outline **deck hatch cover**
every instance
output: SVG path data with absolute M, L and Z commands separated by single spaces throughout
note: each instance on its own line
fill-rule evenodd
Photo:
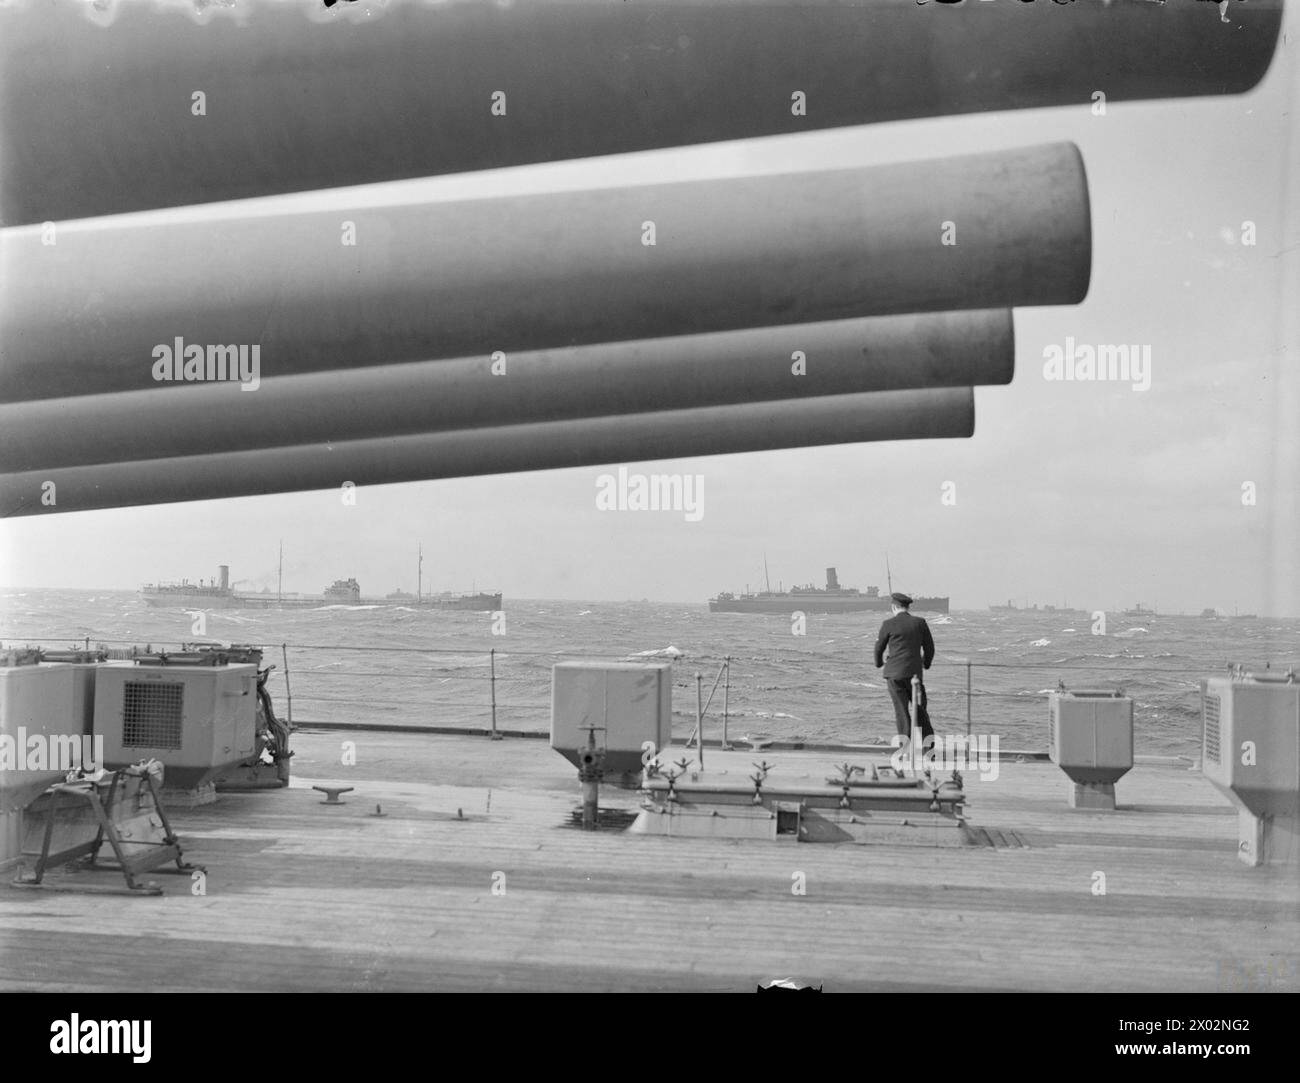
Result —
M 156 748 L 180 750 L 182 746 L 183 684 L 179 682 L 129 681 L 124 684 L 122 745 L 129 747 Z
M 1211 694 L 1206 694 L 1203 699 L 1204 727 L 1204 755 L 1207 760 L 1211 760 L 1216 764 L 1221 762 L 1220 741 L 1220 730 L 1221 700 L 1219 696 Z

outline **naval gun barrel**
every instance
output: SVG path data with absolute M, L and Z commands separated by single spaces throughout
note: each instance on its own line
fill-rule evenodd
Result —
M 872 441 L 970 437 L 974 430 L 974 396 L 971 388 L 878 392 L 477 429 L 179 458 L 156 459 L 0 475 L 0 517 L 209 499 L 432 479 Z
M 232 355 L 257 357 L 259 378 L 458 357 L 509 358 L 515 352 L 893 314 L 1078 303 L 1087 294 L 1091 265 L 1091 233 L 1086 178 L 1077 147 L 1062 143 L 868 168 L 397 206 L 364 203 L 346 192 L 337 210 L 281 214 L 231 213 L 188 220 L 80 222 L 59 226 L 56 244 L 45 244 L 37 226 L 7 231 L 0 257 L 0 402 L 138 390 L 174 393 Z M 356 245 L 341 244 L 354 226 Z
M 1238 93 L 1255 86 L 1269 66 L 1281 24 L 1282 0 L 1221 5 L 1190 0 L 1107 0 L 929 4 L 900 0 L 803 0 L 787 3 L 745 3 L 728 0 L 524 0 L 435 4 L 420 0 L 323 8 L 319 0 L 242 0 L 232 5 L 87 4 L 82 0 L 0 5 L 0 224 L 13 225 L 82 217 L 886 121 L 1024 108 L 1091 104 L 1099 90 L 1111 101 Z
M 14 472 L 121 461 L 238 452 L 254 448 L 343 441 L 471 428 L 875 391 L 1009 383 L 1014 370 L 1014 336 L 1010 309 L 879 317 L 518 353 L 495 365 L 480 357 L 268 378 L 247 395 L 229 384 L 195 384 L 172 392 L 140 391 L 39 400 L 0 406 L 0 471 Z

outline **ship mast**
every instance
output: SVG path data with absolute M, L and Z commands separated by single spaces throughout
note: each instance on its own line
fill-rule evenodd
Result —
M 888 557 L 886 552 L 887 584 L 887 591 L 892 597 L 892 576 L 890 572 Z
M 281 540 L 279 544 L 278 579 L 277 584 L 277 603 L 282 602 L 282 582 L 283 560 L 283 545 Z
M 418 544 L 417 549 L 418 558 L 417 563 L 417 590 L 416 599 L 418 604 L 421 599 L 422 591 L 422 545 Z
M 768 574 L 768 567 L 765 553 L 764 558 L 765 586 L 765 590 L 770 594 L 770 580 Z

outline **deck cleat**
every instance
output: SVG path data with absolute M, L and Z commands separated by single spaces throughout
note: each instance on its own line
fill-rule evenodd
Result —
M 670 771 L 663 772 L 662 777 L 666 779 L 668 786 L 667 801 L 674 802 L 678 800 L 678 796 L 675 790 L 675 780 L 681 776 L 681 771 L 674 772 Z
M 338 805 L 347 804 L 339 799 L 339 795 L 348 792 L 352 792 L 355 788 L 350 786 L 342 787 L 334 787 L 315 785 L 312 788 L 327 795 L 325 800 L 319 803 L 326 805 Z

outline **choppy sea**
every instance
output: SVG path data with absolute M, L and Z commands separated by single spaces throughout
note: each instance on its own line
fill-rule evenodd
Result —
M 720 737 L 725 703 L 729 738 L 763 734 L 779 740 L 859 744 L 893 734 L 892 707 L 870 656 L 881 615 L 808 616 L 805 635 L 793 635 L 790 618 L 776 615 L 711 614 L 706 605 L 505 600 L 504 627 L 490 615 L 390 606 L 330 606 L 301 610 L 207 611 L 198 629 L 194 612 L 150 608 L 132 591 L 26 590 L 0 594 L 0 641 L 4 646 L 139 645 L 174 649 L 184 642 L 253 643 L 266 647 L 265 663 L 276 664 L 269 686 L 279 714 L 288 715 L 291 690 L 293 722 L 487 727 L 495 689 L 498 727 L 509 730 L 548 730 L 551 665 L 572 658 L 674 657 L 674 734 L 685 738 L 695 726 L 697 672 L 707 699 L 725 657 L 731 657 L 729 680 L 719 683 L 705 720 L 706 737 Z M 1037 612 L 961 611 L 929 619 L 939 652 L 926 680 L 931 714 L 939 733 L 966 732 L 968 720 L 973 733 L 999 733 L 1002 749 L 1044 749 L 1047 741 L 1047 693 L 1063 682 L 1067 688 L 1120 687 L 1135 700 L 1136 751 L 1140 754 L 1199 755 L 1199 679 L 1223 674 L 1231 663 L 1279 669 L 1300 665 L 1300 620 L 1145 616 L 1138 620 L 1107 613 L 1106 635 L 1093 634 L 1092 620 Z

